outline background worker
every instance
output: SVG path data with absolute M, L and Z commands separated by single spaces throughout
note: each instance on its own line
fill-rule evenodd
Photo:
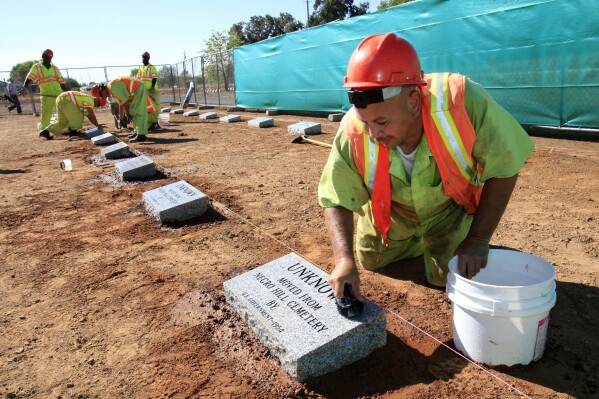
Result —
M 22 110 L 21 105 L 19 99 L 19 94 L 13 79 L 11 76 L 8 81 L 7 87 L 8 95 L 8 99 L 12 104 L 7 107 L 9 113 L 16 108 L 18 114 L 22 114 Z
M 27 75 L 23 87 L 27 88 L 32 81 L 37 83 L 40 89 L 41 103 L 41 116 L 40 131 L 44 130 L 50 123 L 55 104 L 56 98 L 58 95 L 67 90 L 64 79 L 61 74 L 58 68 L 52 64 L 53 53 L 51 49 L 46 49 L 42 54 L 42 62 L 34 64 Z
M 394 262 L 423 255 L 428 283 L 438 286 L 446 285 L 449 258 L 458 255 L 458 272 L 469 279 L 486 266 L 490 240 L 502 216 L 516 183 L 517 175 L 534 148 L 534 144 L 515 119 L 496 103 L 481 86 L 460 75 L 451 73 L 423 75 L 418 57 L 412 45 L 393 33 L 374 35 L 363 40 L 350 57 L 344 87 L 349 88 L 349 99 L 353 106 L 343 119 L 319 184 L 319 204 L 325 208 L 325 219 L 332 243 L 335 265 L 330 277 L 335 297 L 342 298 L 344 285 L 349 283 L 356 298 L 361 299 L 359 275 L 353 251 L 354 213 L 358 213 L 356 251 L 359 262 L 366 270 L 377 270 Z
M 128 115 L 135 123 L 134 133 L 128 136 L 131 142 L 143 142 L 147 140 L 148 123 L 147 102 L 147 90 L 145 85 L 140 81 L 134 78 L 126 76 L 122 76 L 110 81 L 105 85 L 101 84 L 92 86 L 92 95 L 101 101 L 105 101 L 108 96 L 112 96 L 121 106 L 119 120 L 123 120 L 124 116 Z M 121 113 L 125 112 L 125 115 Z
M 83 134 L 78 131 L 83 125 L 83 116 L 87 117 L 90 122 L 95 126 L 100 128 L 103 126 L 97 122 L 93 107 L 105 105 L 105 100 L 96 98 L 88 94 L 77 91 L 66 91 L 58 96 L 56 100 L 57 116 L 57 120 L 49 125 L 45 129 L 40 132 L 40 137 L 50 140 L 53 138 L 50 134 L 55 135 L 62 134 L 68 131 L 69 137 L 73 137 L 86 138 Z
M 158 78 L 158 72 L 155 66 L 149 63 L 150 55 L 147 51 L 142 54 L 142 64 L 139 68 L 136 78 L 144 83 L 144 84 L 148 90 L 148 94 L 154 101 L 157 107 L 160 107 L 160 95 L 157 84 Z M 157 126 L 157 122 L 153 122 L 155 123 L 151 123 L 149 130 L 154 130 Z

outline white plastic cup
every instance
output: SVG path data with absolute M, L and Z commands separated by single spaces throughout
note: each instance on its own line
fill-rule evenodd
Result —
M 158 125 L 161 127 L 169 126 L 170 124 L 170 114 L 168 113 L 160 113 L 158 117 Z
M 60 164 L 61 168 L 65 171 L 71 171 L 72 169 L 72 163 L 70 159 L 64 159 Z

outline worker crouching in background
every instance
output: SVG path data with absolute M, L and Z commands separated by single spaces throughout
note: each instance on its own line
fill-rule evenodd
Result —
M 105 105 L 105 101 L 82 92 L 74 91 L 66 91 L 58 96 L 55 103 L 57 111 L 57 118 L 55 122 L 48 125 L 45 129 L 40 132 L 39 136 L 47 140 L 51 140 L 53 135 L 59 135 L 68 132 L 70 138 L 75 137 L 84 138 L 85 136 L 79 132 L 83 124 L 83 118 L 87 117 L 90 122 L 95 126 L 101 128 L 102 126 L 98 122 L 95 116 L 94 107 Z
M 111 96 L 121 105 L 120 110 L 130 117 L 135 124 L 134 133 L 129 136 L 131 142 L 145 142 L 147 139 L 148 126 L 147 95 L 147 87 L 140 81 L 131 77 L 123 76 L 110 81 L 105 85 L 101 84 L 92 86 L 92 95 L 101 100 L 106 101 L 107 96 Z M 125 115 L 120 114 L 121 121 Z

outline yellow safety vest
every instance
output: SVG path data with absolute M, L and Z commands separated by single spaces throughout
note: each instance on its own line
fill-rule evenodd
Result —
M 94 108 L 94 97 L 85 93 L 77 91 L 68 91 L 64 92 L 58 96 L 58 101 L 71 101 L 75 105 L 81 110 L 84 111 L 85 109 Z
M 156 68 L 151 64 L 146 65 L 148 66 L 143 65 L 139 67 L 137 75 L 137 79 L 141 80 L 148 89 L 150 89 L 152 85 L 151 84 L 154 78 L 158 79 L 158 73 Z
M 29 79 L 35 82 L 40 86 L 40 95 L 53 95 L 57 96 L 63 91 L 60 85 L 65 83 L 65 81 L 57 67 L 51 64 L 50 68 L 46 68 L 42 63 L 37 63 L 32 66 L 25 79 Z

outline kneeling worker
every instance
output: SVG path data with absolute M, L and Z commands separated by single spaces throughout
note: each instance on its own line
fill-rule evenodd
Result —
M 146 135 L 148 131 L 147 92 L 146 86 L 140 81 L 131 77 L 123 76 L 109 81 L 105 86 L 104 84 L 94 85 L 92 88 L 92 94 L 97 98 L 106 100 L 107 96 L 112 96 L 121 105 L 120 109 L 132 118 L 135 123 L 134 133 L 129 136 L 131 142 L 143 142 L 147 140 Z M 121 114 L 120 120 L 125 116 Z
M 349 88 L 349 101 L 353 106 L 342 120 L 318 187 L 319 203 L 325 208 L 325 218 L 332 244 L 335 266 L 329 278 L 336 298 L 342 298 L 345 284 L 349 285 L 356 297 L 360 298 L 360 279 L 353 244 L 354 222 L 353 213 L 358 213 L 356 244 L 357 259 L 366 270 L 377 270 L 394 262 L 423 255 L 427 281 L 432 285 L 445 286 L 449 259 L 458 255 L 458 273 L 467 278 L 474 277 L 487 262 L 490 240 L 510 199 L 519 172 L 535 145 L 516 120 L 492 99 L 483 87 L 461 75 L 452 73 L 436 73 L 423 75 L 417 53 L 409 42 L 392 33 L 369 36 L 361 42 L 349 60 L 344 87 Z
M 50 123 L 45 129 L 40 132 L 39 136 L 47 140 L 51 140 L 53 135 L 63 134 L 68 130 L 69 137 L 74 137 L 85 138 L 78 130 L 82 128 L 83 118 L 85 115 L 94 126 L 101 128 L 103 126 L 97 122 L 93 109 L 96 106 L 106 105 L 102 100 L 85 93 L 76 91 L 67 91 L 60 94 L 56 99 L 57 119 L 54 123 Z

